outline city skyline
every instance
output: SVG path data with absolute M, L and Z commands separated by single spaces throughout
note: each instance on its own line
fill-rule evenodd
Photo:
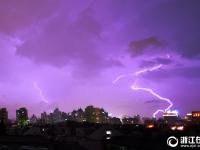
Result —
M 109 112 L 102 107 L 96 107 L 92 105 L 89 105 L 84 108 L 80 108 L 74 109 L 70 112 L 66 112 L 61 110 L 57 107 L 51 110 L 53 111 L 48 112 L 45 110 L 44 110 L 39 114 L 33 114 L 29 113 L 29 110 L 25 107 L 21 107 L 16 109 L 15 112 L 15 116 L 14 118 L 10 118 L 9 116 L 9 112 L 6 107 L 4 107 L 0 108 L 0 116 L 3 120 L 3 118 L 7 118 L 6 120 L 12 121 L 16 120 L 14 121 L 21 120 L 18 118 L 22 118 L 22 120 L 29 120 L 29 122 L 32 117 L 42 120 L 42 119 L 45 116 L 50 116 L 55 113 L 60 115 L 62 114 L 63 116 L 62 121 L 66 121 L 68 120 L 65 120 L 66 115 L 68 117 L 72 117 L 72 118 L 67 118 L 72 121 L 79 122 L 82 122 L 87 121 L 84 118 L 87 113 L 85 112 L 87 112 L 91 115 L 97 114 L 95 115 L 99 116 L 97 115 L 106 115 L 109 119 L 116 118 L 121 120 L 124 118 L 133 118 L 139 116 L 142 120 L 142 118 L 156 121 L 157 120 L 163 119 L 166 116 L 175 116 L 179 118 L 184 120 L 185 119 L 192 114 L 198 113 L 199 114 L 200 114 L 200 112 L 195 110 L 188 112 L 185 114 L 180 115 L 178 111 L 176 110 L 169 110 L 165 111 L 158 117 L 152 116 L 150 117 L 146 116 L 142 116 L 138 114 L 133 114 L 129 115 L 123 114 L 119 116 L 113 116 L 112 113 Z M 79 118 L 80 117 L 81 117 L 81 121 L 78 119 L 80 121 L 74 120 L 73 120 L 73 117 L 77 117 L 77 113 Z M 5 112 L 3 114 L 2 116 L 1 112 Z M 196 115 L 197 116 L 199 117 L 199 115 Z M 90 111 L 87 110 L 89 109 Z M 92 108 L 92 112 L 91 110 Z
M 5 123 L 3 124 L 12 123 L 17 123 L 22 124 L 26 123 L 26 125 L 30 123 L 34 120 L 34 123 L 43 123 L 43 124 L 64 122 L 69 121 L 79 122 L 100 123 L 111 123 L 112 125 L 112 119 L 114 122 L 114 120 L 118 122 L 123 122 L 124 119 L 131 119 L 135 118 L 139 122 L 131 123 L 132 124 L 139 124 L 143 123 L 141 121 L 147 120 L 158 121 L 165 119 L 165 117 L 174 117 L 178 120 L 187 121 L 192 117 L 198 117 L 199 119 L 200 113 L 199 111 L 195 111 L 189 112 L 183 117 L 179 115 L 178 111 L 174 110 L 174 111 L 169 110 L 164 112 L 161 117 L 157 118 L 158 117 L 153 117 L 141 116 L 137 114 L 129 115 L 131 116 L 123 115 L 118 117 L 114 116 L 103 108 L 96 107 L 91 105 L 86 106 L 88 107 L 75 109 L 74 110 L 70 112 L 65 112 L 58 109 L 60 108 L 56 108 L 48 114 L 45 110 L 40 114 L 38 116 L 34 114 L 30 114 L 28 109 L 25 107 L 21 107 L 15 110 L 16 114 L 15 118 L 10 118 L 8 117 L 9 111 L 8 113 L 7 108 L 0 108 L 0 115 L 1 121 Z
M 149 1 L 138 0 L 116 1 L 110 0 L 100 1 L 86 0 L 66 1 L 62 0 L 54 1 L 45 0 L 23 1 L 8 1 L 0 1 L 0 74 L 0 108 L 7 107 L 9 114 L 9 118 L 14 118 L 16 109 L 22 107 L 26 107 L 31 114 L 39 115 L 45 110 L 49 113 L 57 107 L 62 111 L 68 112 L 91 105 L 105 109 L 114 116 L 127 115 L 138 115 L 151 117 L 158 109 L 165 110 L 169 105 L 169 102 L 160 100 L 156 94 L 163 98 L 168 99 L 174 104 L 169 110 L 178 110 L 180 115 L 183 116 L 187 113 L 193 111 L 198 111 L 200 107 L 200 93 L 198 92 L 200 88 L 200 47 L 198 39 L 200 38 L 199 28 L 200 24 L 200 9 L 198 8 L 200 1 L 196 0 L 192 2 L 186 0 L 162 1 L 157 0 Z M 117 77 L 127 74 L 127 77 L 120 80 L 113 84 Z M 137 75 L 144 70 L 147 70 L 141 75 Z M 136 81 L 137 79 L 137 86 L 133 86 Z M 151 89 L 151 92 L 143 89 Z M 158 117 L 163 114 L 159 112 Z

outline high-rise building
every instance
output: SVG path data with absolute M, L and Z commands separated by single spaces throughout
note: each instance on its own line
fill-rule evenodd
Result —
M 168 111 L 163 113 L 163 117 L 165 122 L 166 123 L 170 125 L 172 125 L 177 124 L 180 120 L 180 118 L 178 114 L 178 111 L 174 110 L 172 111 Z
M 62 113 L 57 107 L 52 114 L 53 123 L 56 123 L 62 121 L 61 118 L 62 120 Z
M 70 120 L 79 122 L 83 122 L 85 120 L 84 113 L 84 112 L 81 108 L 77 110 L 73 110 L 70 115 Z
M 109 121 L 108 113 L 103 110 L 105 109 L 100 108 L 96 108 L 92 106 L 87 106 L 85 109 L 85 118 L 87 122 L 98 123 L 108 123 Z
M 49 122 L 48 116 L 46 112 L 42 112 L 44 113 L 41 113 L 41 123 L 44 124 L 48 124 Z
M 7 124 L 8 122 L 8 112 L 6 108 L 1 108 L 0 111 L 0 123 Z
M 192 120 L 192 113 L 187 113 L 185 117 L 185 119 L 187 122 L 191 122 Z
M 126 117 L 122 118 L 122 120 L 123 124 L 139 124 L 140 122 L 140 117 L 141 116 L 137 115 L 133 117 Z
M 64 112 L 62 112 L 61 117 L 62 121 L 65 121 L 70 120 L 70 115 L 69 117 L 68 113 Z
M 118 125 L 123 123 L 121 122 L 120 118 L 114 117 L 110 117 L 109 119 L 109 123 L 112 124 L 118 124 Z
M 87 106 L 85 109 L 85 117 L 87 122 L 95 122 L 95 118 L 94 114 L 95 112 L 94 111 L 94 107 L 92 106 Z
M 99 119 L 99 123 L 108 123 L 109 121 L 109 119 L 108 112 L 107 112 L 102 108 L 96 108 L 98 113 L 96 114 Z
M 27 125 L 28 123 L 28 112 L 26 108 L 25 107 L 21 107 L 23 108 L 18 108 L 20 109 L 16 110 L 16 120 L 19 126 L 20 125 Z
M 36 124 L 38 121 L 37 117 L 35 117 L 37 116 L 33 114 L 30 119 L 30 123 L 32 124 Z

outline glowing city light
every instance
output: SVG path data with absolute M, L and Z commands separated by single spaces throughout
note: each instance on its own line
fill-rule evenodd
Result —
M 113 133 L 109 130 L 107 130 L 106 133 L 107 135 L 111 135 Z
M 175 114 L 178 115 L 179 114 L 177 110 L 168 110 L 167 113 Z
M 172 126 L 171 129 L 172 130 L 176 130 L 176 126 Z
M 169 110 L 173 105 L 173 104 L 170 99 L 166 98 L 163 97 L 156 93 L 151 89 L 149 88 L 138 87 L 134 86 L 136 85 L 136 81 L 137 81 L 136 79 L 134 83 L 131 87 L 132 90 L 142 90 L 150 93 L 159 99 L 163 101 L 165 101 L 169 103 L 169 106 L 165 109 L 160 109 L 156 110 L 153 114 L 154 119 L 159 112 L 164 112 L 162 113 L 169 111 Z M 161 63 L 160 65 L 153 67 L 149 69 L 145 69 L 138 71 L 134 73 L 121 75 L 116 78 L 113 82 L 113 84 L 114 84 L 121 79 L 129 76 L 134 76 L 138 77 L 137 76 L 144 73 L 153 71 L 162 67 L 162 64 Z M 175 113 L 178 114 L 178 112 Z
M 47 99 L 45 99 L 45 97 L 43 95 L 42 91 L 39 87 L 37 83 L 38 82 L 33 82 L 33 84 L 36 90 L 40 91 L 39 92 L 40 97 L 42 101 L 48 104 L 49 103 Z
M 182 131 L 184 128 L 184 126 L 178 126 L 177 129 L 178 130 Z
M 147 124 L 147 128 L 150 128 L 148 129 L 153 128 L 154 128 L 154 125 L 153 124 L 149 124 L 148 126 Z
M 184 130 L 184 126 L 183 125 L 179 125 L 177 126 L 173 126 L 172 125 L 171 130 L 176 131 L 174 130 L 183 131 Z

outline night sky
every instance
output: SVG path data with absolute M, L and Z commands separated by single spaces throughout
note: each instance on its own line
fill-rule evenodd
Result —
M 28 108 L 30 115 L 34 113 L 38 115 L 45 109 L 48 113 L 58 106 L 63 111 L 69 112 L 80 107 L 84 108 L 88 105 L 93 105 L 97 107 L 102 107 L 114 116 L 129 115 L 139 115 L 151 117 L 153 112 L 157 109 L 164 109 L 169 105 L 164 101 L 162 101 L 149 93 L 141 90 L 137 91 L 132 90 L 131 87 L 136 78 L 131 76 L 120 80 L 115 84 L 112 83 L 118 75 L 134 73 L 140 70 L 152 68 L 161 64 L 162 67 L 153 71 L 148 71 L 140 76 L 137 82 L 138 87 L 150 88 L 163 97 L 170 99 L 174 103 L 172 110 L 178 110 L 180 115 L 184 115 L 188 112 L 195 110 L 200 110 L 200 24 L 200 0 L 195 0 L 85 0 L 0 0 L 0 107 L 7 107 L 10 118 L 15 117 L 15 110 L 20 107 L 24 106 Z M 41 94 L 39 90 L 43 90 Z

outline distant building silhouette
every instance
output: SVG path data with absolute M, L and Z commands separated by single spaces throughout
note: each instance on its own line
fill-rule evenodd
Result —
M 52 114 L 52 117 L 53 121 L 52 119 L 53 123 L 56 123 L 62 121 L 61 117 L 62 119 L 62 113 L 57 107 Z
M 177 112 L 175 111 L 168 111 L 170 112 L 165 112 L 164 111 L 163 116 L 165 123 L 166 123 L 170 125 L 176 124 L 176 123 L 180 121 L 180 118 Z
M 36 117 L 37 116 L 33 114 L 30 119 L 30 123 L 33 124 L 37 124 L 38 122 L 38 118 Z
M 70 120 L 80 122 L 82 122 L 86 120 L 84 114 L 84 112 L 81 108 L 77 110 L 73 110 L 70 116 Z
M 123 123 L 121 122 L 120 118 L 114 117 L 110 117 L 109 119 L 109 123 L 112 124 L 118 124 L 118 125 Z
M 6 108 L 1 108 L 0 111 L 0 122 L 6 125 L 8 122 L 8 112 Z
M 96 108 L 92 106 L 87 106 L 85 109 L 85 117 L 87 122 L 96 123 L 108 123 L 109 121 L 108 113 L 103 110 L 105 109 L 100 108 Z
M 21 107 L 23 108 L 18 108 L 20 109 L 16 110 L 16 121 L 18 125 L 24 125 L 28 124 L 28 111 L 25 107 Z
M 44 124 L 48 124 L 49 123 L 49 119 L 47 114 L 48 113 L 44 112 L 42 113 L 41 114 L 41 123 Z
M 140 117 L 141 116 L 137 115 L 133 117 L 126 117 L 122 118 L 123 125 L 124 124 L 138 124 L 142 121 L 140 121 Z
M 61 117 L 62 120 L 65 121 L 69 120 L 70 119 L 68 113 L 64 112 L 62 112 Z

